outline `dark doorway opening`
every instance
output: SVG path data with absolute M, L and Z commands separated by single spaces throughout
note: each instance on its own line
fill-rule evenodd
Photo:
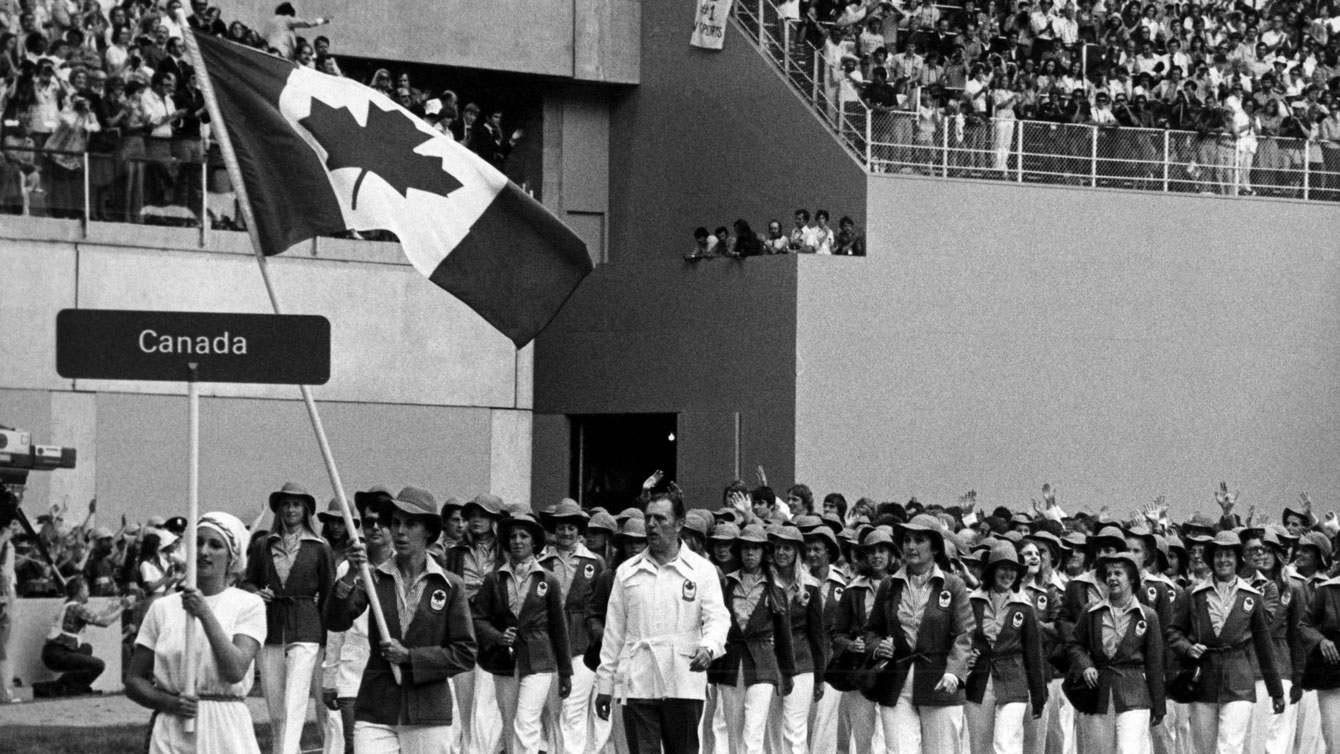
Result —
M 613 514 L 632 505 L 640 493 L 643 481 L 658 469 L 665 474 L 659 487 L 677 478 L 677 414 L 614 414 L 610 415 L 571 415 L 573 467 L 570 476 L 570 495 L 586 507 L 603 507 Z

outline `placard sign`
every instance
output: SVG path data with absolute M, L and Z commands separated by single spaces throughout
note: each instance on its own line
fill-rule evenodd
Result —
M 691 39 L 691 45 L 706 49 L 720 50 L 723 46 L 725 32 L 733 0 L 698 0 L 694 29 Z
M 65 378 L 184 382 L 190 377 L 189 364 L 197 364 L 196 379 L 202 382 L 320 385 L 328 382 L 330 369 L 330 323 L 324 316 L 119 310 L 66 309 L 57 313 L 57 372 Z

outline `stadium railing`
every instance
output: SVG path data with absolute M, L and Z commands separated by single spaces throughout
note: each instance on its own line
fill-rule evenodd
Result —
M 842 143 L 872 174 L 895 173 L 1164 192 L 1250 195 L 1309 200 L 1340 201 L 1340 173 L 1325 170 L 1320 146 L 1311 140 L 1258 136 L 1256 152 L 1249 159 L 1228 135 L 1202 135 L 1193 131 L 1099 126 L 1006 118 L 982 123 L 942 116 L 920 122 L 915 111 L 875 112 L 862 101 L 840 101 L 842 89 L 830 72 L 821 51 L 801 38 L 798 23 L 783 18 L 774 0 L 742 0 L 734 5 L 737 25 L 836 134 Z

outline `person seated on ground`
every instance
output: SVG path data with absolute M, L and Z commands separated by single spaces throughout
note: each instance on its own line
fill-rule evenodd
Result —
M 126 598 L 101 613 L 96 613 L 87 606 L 89 591 L 83 576 L 75 576 L 68 580 L 65 587 L 67 600 L 62 607 L 48 635 L 40 656 L 45 667 L 60 674 L 54 681 L 32 684 L 36 697 L 71 696 L 91 693 L 91 685 L 104 671 L 106 662 L 92 655 L 92 645 L 82 641 L 84 631 L 88 625 L 103 627 L 111 625 L 132 602 L 134 598 Z

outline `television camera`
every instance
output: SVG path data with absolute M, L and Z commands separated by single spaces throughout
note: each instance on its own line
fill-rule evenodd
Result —
M 76 467 L 77 453 L 75 448 L 50 445 L 33 445 L 30 432 L 0 425 L 0 528 L 9 527 L 16 519 L 24 531 L 34 539 L 44 560 L 51 565 L 57 579 L 63 585 L 64 581 L 54 563 L 44 541 L 39 537 L 20 506 L 26 486 L 29 473 L 33 471 L 49 471 L 57 469 L 72 469 Z

